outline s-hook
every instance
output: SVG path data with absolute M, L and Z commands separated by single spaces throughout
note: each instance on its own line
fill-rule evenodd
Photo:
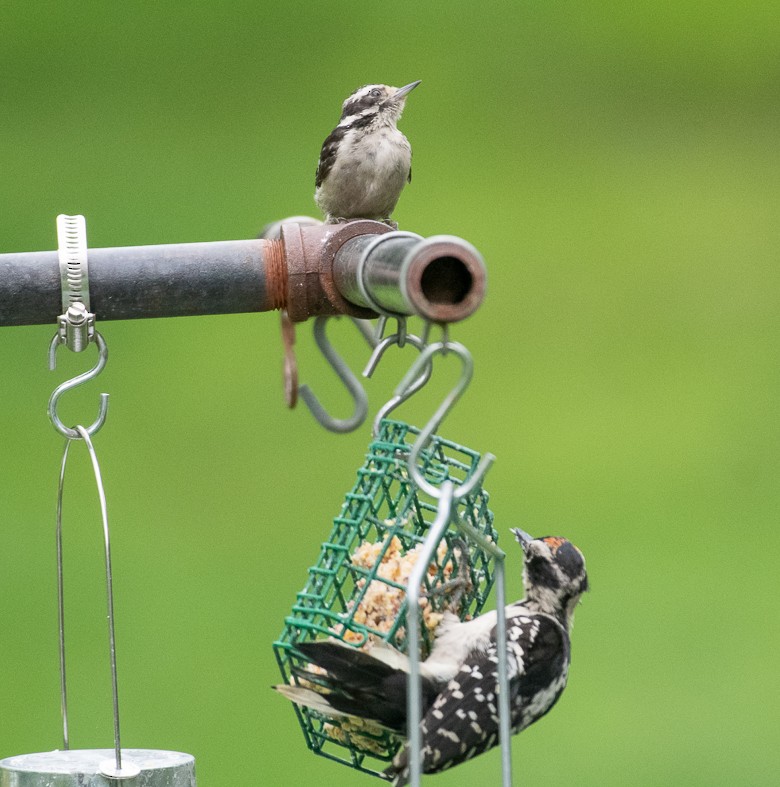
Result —
M 425 340 L 407 332 L 406 317 L 397 316 L 397 332 L 382 339 L 376 345 L 363 371 L 363 376 L 367 378 L 371 377 L 383 355 L 390 346 L 404 347 L 408 343 L 422 353 L 425 347 Z M 432 369 L 431 365 L 427 364 L 419 377 L 408 388 L 403 394 L 396 393 L 379 409 L 373 421 L 372 432 L 375 438 L 378 435 L 381 421 L 426 384 L 430 378 Z M 381 337 L 387 320 L 387 316 L 382 316 L 377 327 L 377 336 Z M 425 331 L 426 335 L 429 329 L 426 325 Z
M 365 420 L 368 410 L 368 397 L 361 383 L 330 342 L 326 334 L 329 317 L 319 316 L 315 318 L 313 331 L 316 344 L 331 367 L 343 383 L 352 399 L 354 408 L 352 416 L 344 419 L 335 418 L 327 412 L 309 386 L 305 384 L 298 386 L 298 393 L 318 422 L 329 431 L 343 433 L 352 431 L 360 426 Z M 365 326 L 363 321 L 350 317 L 370 346 L 374 346 L 371 330 Z
M 78 429 L 66 427 L 60 418 L 57 411 L 60 397 L 68 390 L 83 384 L 96 377 L 103 369 L 107 361 L 108 353 L 106 344 L 100 333 L 93 329 L 90 336 L 89 341 L 94 341 L 98 349 L 98 362 L 92 369 L 66 381 L 57 386 L 50 397 L 48 405 L 49 418 L 57 431 L 69 440 L 81 438 Z M 83 322 L 84 317 L 91 318 L 94 327 L 94 315 L 87 314 L 83 304 L 78 303 L 68 308 L 67 313 L 60 318 L 66 322 L 66 330 L 75 324 L 73 317 L 76 321 Z M 101 393 L 98 417 L 85 431 L 91 436 L 95 434 L 105 423 L 108 409 L 108 393 Z M 56 348 L 65 341 L 58 332 L 52 340 L 49 351 L 49 368 L 53 371 L 56 367 Z
M 418 467 L 419 456 L 428 441 L 465 390 L 473 375 L 473 359 L 466 347 L 458 342 L 444 340 L 427 345 L 412 365 L 395 390 L 394 396 L 406 399 L 418 381 L 419 377 L 431 363 L 436 354 L 446 355 L 452 353 L 459 358 L 462 364 L 461 373 L 454 387 L 449 391 L 437 410 L 421 431 L 411 450 L 408 463 L 410 473 L 416 485 L 434 498 L 438 498 L 439 490 L 425 479 Z M 462 484 L 456 487 L 453 493 L 456 500 L 466 496 L 478 485 L 495 460 L 495 456 L 489 453 L 485 453 L 470 478 Z

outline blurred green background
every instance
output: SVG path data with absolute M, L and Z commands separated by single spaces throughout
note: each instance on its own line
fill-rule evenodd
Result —
M 476 357 L 475 382 L 442 429 L 443 435 L 499 457 L 486 482 L 499 528 L 569 536 L 585 551 L 594 588 L 578 611 L 570 686 L 552 715 L 513 740 L 517 785 L 766 785 L 780 767 L 778 651 L 778 275 L 780 172 L 780 10 L 775 2 L 361 2 L 5 2 L 0 7 L 0 252 L 53 249 L 57 212 L 85 213 L 91 247 L 250 238 L 268 221 L 314 211 L 312 181 L 320 144 L 337 120 L 341 101 L 361 83 L 422 81 L 400 124 L 414 147 L 414 178 L 394 215 L 404 230 L 462 235 L 482 251 L 489 267 L 489 296 L 478 314 L 452 331 Z M 102 324 L 111 358 L 101 380 L 62 400 L 66 421 L 93 420 L 100 389 L 112 394 L 108 424 L 95 440 L 104 471 L 113 539 L 123 745 L 185 750 L 196 755 L 201 787 L 247 784 L 360 785 L 372 779 L 307 753 L 291 708 L 267 688 L 278 679 L 271 646 L 364 456 L 370 430 L 339 437 L 322 431 L 306 411 L 283 407 L 278 316 L 261 314 Z M 60 740 L 53 538 L 56 483 L 62 443 L 45 416 L 53 386 L 92 361 L 61 352 L 56 374 L 45 366 L 53 325 L 0 330 L 0 757 L 56 748 Z M 72 743 L 83 748 L 112 746 L 98 511 L 86 453 L 77 449 L 67 482 L 66 529 Z M 298 340 L 301 375 L 339 415 L 350 408 L 301 327 Z M 495 751 L 426 784 L 499 783 L 499 754 Z M 398 415 L 422 424 L 457 371 L 444 362 L 429 389 Z M 373 411 L 385 400 L 412 358 L 399 350 L 368 383 Z M 366 359 L 363 341 L 340 323 L 334 337 L 356 367 Z M 510 548 L 510 593 L 519 594 L 519 555 Z

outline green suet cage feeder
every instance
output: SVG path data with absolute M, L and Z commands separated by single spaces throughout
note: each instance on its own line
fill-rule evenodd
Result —
M 296 643 L 334 637 L 359 648 L 379 639 L 406 653 L 406 584 L 418 550 L 437 514 L 437 502 L 418 489 L 408 471 L 409 452 L 420 430 L 399 421 L 383 420 L 363 464 L 328 537 L 302 591 L 298 595 L 274 649 L 285 684 L 300 683 L 293 671 L 312 669 L 306 658 L 296 650 Z M 481 614 L 494 580 L 493 558 L 474 544 L 465 544 L 454 525 L 449 526 L 425 575 L 420 610 L 421 660 L 428 655 L 442 611 L 450 609 L 454 586 L 459 588 L 456 612 L 462 620 Z M 380 775 L 370 761 L 390 762 L 403 743 L 400 737 L 369 722 L 346 717 L 333 719 L 305 706 L 294 705 L 308 747 L 316 753 L 368 773 Z M 424 478 L 438 489 L 448 479 L 458 486 L 470 478 L 478 466 L 480 454 L 434 435 L 420 454 L 419 467 Z M 488 539 L 498 541 L 486 493 L 478 483 L 470 493 L 457 501 L 457 514 Z

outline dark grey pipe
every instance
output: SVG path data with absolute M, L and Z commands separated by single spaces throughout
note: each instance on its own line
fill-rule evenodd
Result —
M 233 241 L 89 249 L 89 279 L 91 307 L 98 321 L 139 318 L 264 311 L 274 308 L 266 288 L 264 254 L 266 241 L 256 240 Z M 57 251 L 0 255 L 0 326 L 53 323 L 61 311 L 60 277 Z

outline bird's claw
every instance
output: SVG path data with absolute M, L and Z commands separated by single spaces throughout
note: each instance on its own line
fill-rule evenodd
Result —
M 458 615 L 463 597 L 466 593 L 470 593 L 474 589 L 470 571 L 468 546 L 462 538 L 452 540 L 450 547 L 450 559 L 455 559 L 457 563 L 457 577 L 442 583 L 431 589 L 428 595 L 441 595 L 449 597 L 445 609 Z

